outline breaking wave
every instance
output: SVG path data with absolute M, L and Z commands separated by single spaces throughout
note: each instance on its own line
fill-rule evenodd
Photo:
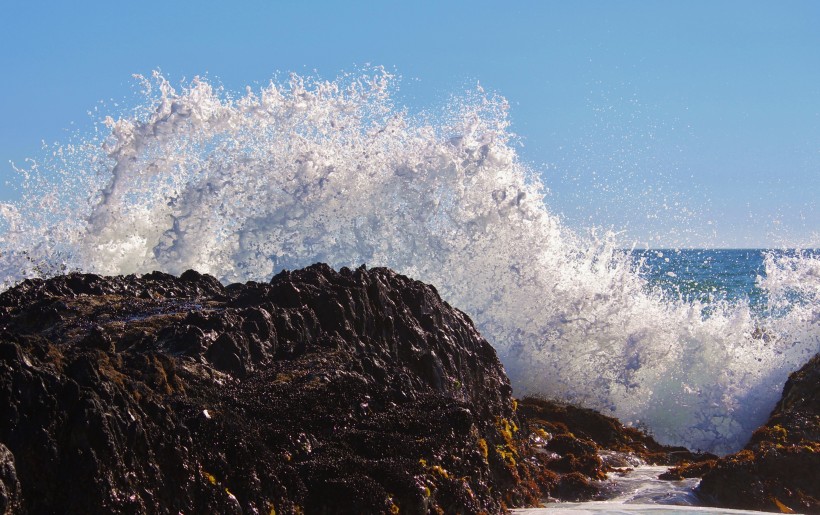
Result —
M 760 281 L 776 315 L 759 315 L 744 302 L 717 302 L 704 317 L 702 303 L 671 298 L 641 278 L 638 263 L 607 234 L 577 234 L 547 208 L 538 175 L 518 160 L 509 130 L 505 99 L 476 90 L 453 102 L 448 112 L 438 116 L 412 115 L 393 104 L 392 76 L 376 68 L 330 81 L 293 76 L 286 82 L 235 95 L 198 78 L 176 89 L 159 74 L 144 80 L 145 98 L 132 113 L 105 120 L 91 136 L 56 148 L 46 162 L 21 170 L 21 201 L 0 204 L 0 276 L 7 286 L 23 278 L 75 270 L 105 274 L 145 273 L 155 269 L 178 274 L 191 267 L 226 282 L 267 279 L 280 270 L 323 261 L 335 266 L 387 266 L 436 286 L 444 298 L 470 315 L 498 351 L 518 395 L 533 393 L 578 403 L 648 428 L 660 441 L 719 452 L 736 450 L 769 414 L 788 375 L 820 349 L 820 260 L 814 255 L 766 256 L 766 277 Z

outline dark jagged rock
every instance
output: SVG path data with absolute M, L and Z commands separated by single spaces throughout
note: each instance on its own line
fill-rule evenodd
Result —
M 769 421 L 755 432 L 744 450 L 702 467 L 705 473 L 698 489 L 699 495 L 710 504 L 736 508 L 789 512 L 820 513 L 820 353 L 798 371 L 792 374 L 785 385 L 782 397 L 770 416 Z
M 12 454 L 5 445 L 0 444 L 0 513 L 14 513 L 21 510 L 20 497 L 21 497 L 19 481 L 17 477 L 14 459 Z
M 500 512 L 507 506 L 537 504 L 547 485 L 534 467 L 518 456 L 523 437 L 516 429 L 511 387 L 494 352 L 465 315 L 444 303 L 433 288 L 384 269 L 335 271 L 321 264 L 300 271 L 280 273 L 269 284 L 253 283 L 223 287 L 216 279 L 190 271 L 177 278 L 164 274 L 107 278 L 80 274 L 24 282 L 0 296 L 0 501 L 6 511 L 86 513 L 103 512 L 269 513 Z

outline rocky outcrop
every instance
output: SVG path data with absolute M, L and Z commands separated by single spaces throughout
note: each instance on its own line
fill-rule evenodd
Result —
M 479 335 L 468 318 L 442 301 L 433 288 L 384 269 L 333 270 L 321 264 L 303 270 L 278 274 L 269 284 L 251 283 L 224 287 L 213 278 L 190 271 L 177 278 L 163 274 L 109 278 L 77 274 L 46 280 L 27 281 L 0 296 L 0 498 L 8 510 L 21 505 L 27 512 L 161 512 L 262 513 L 403 512 L 502 512 L 505 506 L 537 503 L 542 491 L 521 479 L 530 472 L 511 458 L 520 437 L 509 430 L 515 417 L 510 385 L 491 346 Z
M 780 401 L 773 411 L 767 423 L 756 431 L 743 451 L 722 458 L 709 464 L 698 489 L 699 495 L 710 504 L 735 508 L 787 512 L 820 513 L 820 353 L 799 370 L 791 375 L 786 384 Z

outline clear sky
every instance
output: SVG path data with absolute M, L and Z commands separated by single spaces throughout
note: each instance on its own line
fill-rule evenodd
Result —
M 268 82 L 276 72 L 316 73 L 329 79 L 370 62 L 402 75 L 400 100 L 412 110 L 433 109 L 478 83 L 510 100 L 513 128 L 522 141 L 521 158 L 539 172 L 550 191 L 546 202 L 574 227 L 610 226 L 623 231 L 625 241 L 657 245 L 749 247 L 820 244 L 820 1 L 534 1 L 530 2 L 448 1 L 282 1 L 248 2 L 117 1 L 27 2 L 0 0 L 0 178 L 13 177 L 9 163 L 40 155 L 40 142 L 66 141 L 70 132 L 88 130 L 94 118 L 87 114 L 103 101 L 110 105 L 133 94 L 132 73 L 148 74 L 158 68 L 173 82 L 203 74 L 235 90 Z M 3 185 L 0 198 L 13 198 L 12 190 Z

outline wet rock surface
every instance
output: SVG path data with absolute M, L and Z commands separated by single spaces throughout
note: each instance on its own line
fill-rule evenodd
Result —
M 109 278 L 75 275 L 25 282 L 0 295 L 0 500 L 7 511 L 88 513 L 105 512 L 265 513 L 400 512 L 406 513 L 503 511 L 505 504 L 535 504 L 541 491 L 520 485 L 516 470 L 499 453 L 512 442 L 500 431 L 514 416 L 510 385 L 493 350 L 465 315 L 442 302 L 435 289 L 384 269 L 334 271 L 321 264 L 304 270 L 281 273 L 268 284 L 252 283 L 224 287 L 213 278 L 190 271 L 177 278 L 163 274 Z
M 767 423 L 756 431 L 743 451 L 706 463 L 696 463 L 682 469 L 680 473 L 692 472 L 692 468 L 701 467 L 703 476 L 697 492 L 707 503 L 726 507 L 784 512 L 820 513 L 820 353 L 799 370 L 791 375 L 784 388 L 782 398 L 771 414 Z
M 0 444 L 0 512 L 5 513 L 13 513 L 21 509 L 20 498 L 20 485 L 16 473 L 14 458 L 10 451 L 4 445 Z

